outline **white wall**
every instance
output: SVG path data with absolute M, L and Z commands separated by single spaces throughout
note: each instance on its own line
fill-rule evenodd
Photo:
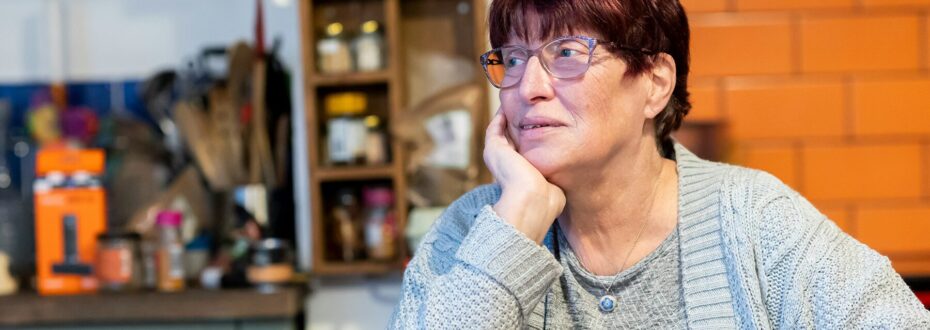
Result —
M 50 16 L 57 3 L 60 7 L 62 46 L 65 80 L 92 80 L 135 79 L 143 78 L 159 69 L 176 67 L 206 46 L 228 45 L 239 39 L 252 40 L 255 0 L 0 0 L 0 56 L 0 82 L 47 81 L 52 78 L 52 52 L 55 48 L 50 39 L 54 23 Z M 296 5 L 295 0 L 266 1 L 265 8 L 266 43 L 270 43 L 274 36 L 282 36 L 284 41 L 282 52 L 283 60 L 293 68 L 299 68 L 299 52 Z

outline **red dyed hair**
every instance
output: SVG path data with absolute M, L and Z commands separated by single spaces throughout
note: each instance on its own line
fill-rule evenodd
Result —
M 666 149 L 670 144 L 669 134 L 679 128 L 684 117 L 691 109 L 687 87 L 687 79 L 689 71 L 689 52 L 690 32 L 687 17 L 679 1 L 673 0 L 494 0 L 489 11 L 489 30 L 492 47 L 499 47 L 507 43 L 512 35 L 527 42 L 531 38 L 537 38 L 543 41 L 562 35 L 570 35 L 581 30 L 597 33 L 599 38 L 621 45 L 637 49 L 648 49 L 655 52 L 669 54 L 675 61 L 677 73 L 675 90 L 667 106 L 655 119 L 656 137 L 662 149 Z M 632 52 L 608 46 L 607 49 L 625 61 L 628 67 L 626 75 L 641 74 L 652 68 L 654 56 L 638 52 Z M 530 23 L 527 16 L 532 12 L 537 18 Z

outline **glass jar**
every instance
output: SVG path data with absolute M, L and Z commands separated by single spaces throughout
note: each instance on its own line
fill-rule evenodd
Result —
M 364 118 L 364 122 L 366 127 L 365 148 L 365 160 L 368 165 L 380 165 L 388 162 L 388 147 L 386 135 L 380 124 L 380 118 L 374 115 L 370 115 Z
M 325 100 L 325 109 L 329 118 L 327 122 L 327 158 L 329 163 L 333 165 L 358 165 L 364 161 L 366 129 L 362 115 L 367 107 L 367 100 L 364 93 L 356 92 L 345 92 L 328 95 Z
M 317 55 L 318 69 L 320 73 L 327 74 L 345 73 L 353 70 L 353 63 L 349 45 L 343 36 L 343 25 L 337 22 L 326 25 L 325 32 L 325 37 L 320 39 L 317 43 Z
M 341 260 L 347 262 L 355 261 L 360 259 L 362 244 L 360 238 L 360 206 L 353 190 L 349 189 L 343 189 L 338 192 L 336 204 L 333 206 L 332 215 L 334 233 L 339 249 Z
M 101 289 L 108 291 L 129 291 L 138 289 L 141 284 L 141 268 L 139 248 L 140 235 L 135 233 L 117 232 L 104 232 L 97 236 L 98 245 L 96 273 Z
M 363 23 L 360 27 L 361 33 L 354 39 L 353 44 L 355 52 L 355 63 L 358 71 L 374 71 L 383 69 L 385 61 L 384 39 L 378 22 L 374 20 L 370 20 Z

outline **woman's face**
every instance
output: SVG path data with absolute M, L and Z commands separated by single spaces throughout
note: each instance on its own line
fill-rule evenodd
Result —
M 519 152 L 549 180 L 558 185 L 561 178 L 570 173 L 589 173 L 602 170 L 613 156 L 621 155 L 625 147 L 638 143 L 642 139 L 645 120 L 648 87 L 646 75 L 625 77 L 627 66 L 625 62 L 599 45 L 595 51 L 589 69 L 580 77 L 572 79 L 560 79 L 551 77 L 541 65 L 537 56 L 529 58 L 523 77 L 515 86 L 500 89 L 501 108 L 508 123 L 508 131 Z M 550 40 L 535 40 L 529 43 L 512 37 L 510 44 L 535 49 Z M 597 36 L 579 31 L 575 35 Z

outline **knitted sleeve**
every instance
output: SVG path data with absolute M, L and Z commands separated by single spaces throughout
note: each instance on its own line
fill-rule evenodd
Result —
M 498 216 L 488 202 L 499 197 L 499 187 L 485 186 L 467 194 L 451 205 L 440 217 L 425 237 L 404 274 L 401 300 L 395 309 L 389 329 L 426 329 L 469 328 L 508 329 L 519 328 L 550 287 L 562 272 L 562 268 L 548 250 L 528 238 Z
M 889 259 L 856 240 L 841 230 L 801 196 L 770 175 L 762 173 L 757 176 L 752 196 L 760 240 L 762 268 L 761 273 L 765 302 L 772 324 L 776 328 L 859 328 L 930 329 L 930 315 L 891 266 Z

